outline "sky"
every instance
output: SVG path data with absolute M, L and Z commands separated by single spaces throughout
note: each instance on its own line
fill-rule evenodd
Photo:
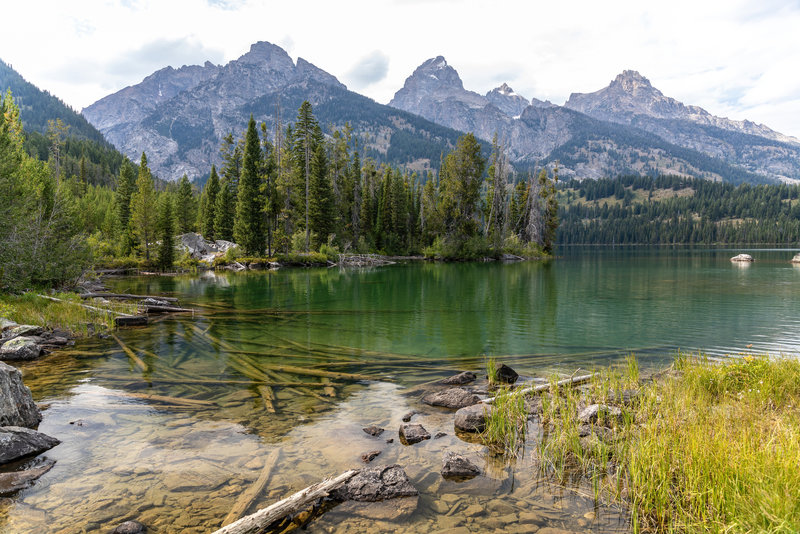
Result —
M 459 73 L 466 88 L 483 94 L 506 81 L 518 94 L 563 104 L 572 92 L 592 92 L 603 88 L 624 69 L 638 70 L 666 95 L 703 108 L 718 116 L 763 123 L 778 131 L 800 138 L 800 0 L 547 1 L 535 0 L 281 0 L 30 0 L 5 3 L 2 9 L 4 22 L 0 37 L 0 58 L 37 86 L 51 92 L 78 110 L 109 94 L 136 83 L 162 67 L 205 63 L 224 64 L 243 55 L 256 40 L 279 44 L 296 60 L 300 56 L 335 76 L 351 89 L 386 104 L 415 68 L 427 59 L 442 54 Z

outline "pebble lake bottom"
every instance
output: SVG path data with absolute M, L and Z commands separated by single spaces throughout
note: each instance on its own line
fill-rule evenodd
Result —
M 363 466 L 361 454 L 381 450 L 369 465 L 401 464 L 420 494 L 414 502 L 344 503 L 319 514 L 307 525 L 307 532 L 628 532 L 626 509 L 613 502 L 595 502 L 592 487 L 579 477 L 558 485 L 536 459 L 539 425 L 531 422 L 525 447 L 516 458 L 495 455 L 477 440 L 454 434 L 453 411 L 420 403 L 426 383 L 466 370 L 484 376 L 488 357 L 511 366 L 527 381 L 622 363 L 634 352 L 644 370 L 668 365 L 679 349 L 730 358 L 742 353 L 797 354 L 800 349 L 800 267 L 791 265 L 792 249 L 627 248 L 595 249 L 577 247 L 561 251 L 562 257 L 551 262 L 439 264 L 413 263 L 370 269 L 289 269 L 266 273 L 207 273 L 197 276 L 116 278 L 107 285 L 117 292 L 177 295 L 196 315 L 158 319 L 146 328 L 118 331 L 121 341 L 140 356 L 148 369 L 137 367 L 114 340 L 89 339 L 70 349 L 20 366 L 36 401 L 44 406 L 40 430 L 63 441 L 43 455 L 57 464 L 31 487 L 0 500 L 0 532 L 103 532 L 130 518 L 143 522 L 154 532 L 210 532 L 219 527 L 237 500 L 262 474 L 267 457 L 279 451 L 267 485 L 248 511 L 270 504 L 328 476 Z M 464 454 L 482 470 L 479 476 L 461 483 L 441 478 L 442 456 L 449 451 Z M 412 420 L 441 437 L 406 446 L 397 439 L 403 415 L 416 410 Z M 728 259 L 741 252 L 752 254 L 755 263 L 734 265 Z M 387 429 L 378 438 L 361 431 L 372 424 Z

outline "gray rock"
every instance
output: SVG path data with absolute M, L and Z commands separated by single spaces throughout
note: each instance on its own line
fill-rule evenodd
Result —
M 455 375 L 444 379 L 439 383 L 446 385 L 462 385 L 470 383 L 476 380 L 477 376 L 474 372 L 465 371 Z
M 443 466 L 440 474 L 445 478 L 452 479 L 463 479 L 472 478 L 480 474 L 480 469 L 469 460 L 465 456 L 451 452 L 445 452 L 443 458 Z
M 798 253 L 792 258 L 791 263 L 800 263 L 800 253 Z
M 0 360 L 13 361 L 24 361 L 36 359 L 41 355 L 41 348 L 36 342 L 36 340 L 30 337 L 20 336 L 5 342 L 0 349 Z
M 403 424 L 400 428 L 399 433 L 400 439 L 403 444 L 408 445 L 414 444 L 424 440 L 428 440 L 432 437 L 423 426 L 419 424 Z
M 19 325 L 15 322 L 11 320 L 4 317 L 0 317 L 0 332 L 2 332 L 8 329 L 18 326 Z
M 735 256 L 730 259 L 730 261 L 735 262 L 753 262 L 754 260 L 752 256 L 747 254 L 740 254 L 736 256 Z
M 331 493 L 331 497 L 337 500 L 345 501 L 349 500 L 358 501 L 373 502 L 400 497 L 409 497 L 419 495 L 418 491 L 411 483 L 403 468 L 396 464 L 387 466 L 379 466 L 363 469 L 345 484 Z
M 455 413 L 454 424 L 456 429 L 467 432 L 484 432 L 486 425 L 486 417 L 491 414 L 492 406 L 485 404 L 477 404 L 460 409 Z
M 40 412 L 33 399 L 29 388 L 24 386 L 21 374 L 19 370 L 0 361 L 0 427 L 5 426 L 25 427 L 35 429 L 41 421 L 42 417 Z
M 501 383 L 511 384 L 515 383 L 519 376 L 513 369 L 508 366 L 504 364 L 495 364 L 496 377 L 498 382 Z
M 147 532 L 147 527 L 141 523 L 137 521 L 126 521 L 115 528 L 110 534 L 143 534 Z
M 13 461 L 40 454 L 54 447 L 61 442 L 57 439 L 27 428 L 12 426 L 0 427 L 0 465 L 8 463 Z
M 18 325 L 10 328 L 5 332 L 6 336 L 11 336 L 15 337 L 20 336 L 37 336 L 43 333 L 44 329 L 40 326 L 34 325 Z
M 448 435 L 444 432 L 439 431 L 441 432 L 437 432 L 434 436 L 434 439 L 439 439 Z
M 20 471 L 5 473 L 0 473 L 0 496 L 4 497 L 12 494 L 22 489 L 29 487 L 32 483 L 50 470 L 56 462 L 51 461 L 39 467 L 29 469 Z
M 140 306 L 176 306 L 168 301 L 152 298 L 144 298 L 139 303 Z
M 364 463 L 369 463 L 377 457 L 382 452 L 379 450 L 373 450 L 375 451 L 370 451 L 361 455 L 361 458 Z
M 410 422 L 411 418 L 415 415 L 420 414 L 420 412 L 416 411 L 411 411 L 409 412 L 408 412 L 402 416 L 402 421 L 405 422 Z
M 581 410 L 578 415 L 579 421 L 585 424 L 596 424 L 600 422 L 604 424 L 614 424 L 622 421 L 623 415 L 621 409 L 616 407 L 598 404 L 592 404 Z
M 453 409 L 457 409 L 476 404 L 480 401 L 480 397 L 462 388 L 450 388 L 445 390 L 428 394 L 422 398 L 422 402 L 434 406 L 440 406 Z
M 364 432 L 372 436 L 377 437 L 381 435 L 384 431 L 384 429 L 373 425 L 372 426 L 366 427 L 362 429 Z

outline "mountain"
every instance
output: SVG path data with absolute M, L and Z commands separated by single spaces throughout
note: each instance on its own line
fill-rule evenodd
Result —
M 699 107 L 687 106 L 662 94 L 643 77 L 633 71 L 625 71 L 606 89 L 587 95 L 573 95 L 564 107 L 533 99 L 527 107 L 523 106 L 527 99 L 517 95 L 506 83 L 482 96 L 465 88 L 457 72 L 441 55 L 423 62 L 408 78 L 389 105 L 420 115 L 442 125 L 471 132 L 488 142 L 496 132 L 512 161 L 521 166 L 560 162 L 563 174 L 583 178 L 592 178 L 628 173 L 674 173 L 735 182 L 763 182 L 800 179 L 800 144 L 794 139 L 748 121 L 738 122 L 715 117 Z
M 68 128 L 63 148 L 61 168 L 66 176 L 80 175 L 82 169 L 88 183 L 97 184 L 112 184 L 125 157 L 114 148 L 104 137 L 102 133 L 87 121 L 85 117 L 78 113 L 58 98 L 28 82 L 9 65 L 0 60 L 0 90 L 5 94 L 9 89 L 15 102 L 19 109 L 25 135 L 24 145 L 27 152 L 40 160 L 47 161 L 50 156 L 51 143 L 46 136 L 49 120 L 60 119 Z
M 219 150 L 222 138 L 229 133 L 241 135 L 251 114 L 257 121 L 266 123 L 270 132 L 274 131 L 276 112 L 279 108 L 282 125 L 292 122 L 301 103 L 306 99 L 313 105 L 315 115 L 326 133 L 343 128 L 349 122 L 363 155 L 421 170 L 429 168 L 432 161 L 438 164 L 441 153 L 453 147 L 460 133 L 416 116 L 375 102 L 349 90 L 332 75 L 301 58 L 295 63 L 282 48 L 267 42 L 257 42 L 243 56 L 224 65 L 185 66 L 178 69 L 165 68 L 147 77 L 140 83 L 103 98 L 83 110 L 84 115 L 95 125 L 123 152 L 135 159 L 145 150 L 150 165 L 161 177 L 175 180 L 185 173 L 193 179 L 207 175 L 212 164 L 221 164 Z

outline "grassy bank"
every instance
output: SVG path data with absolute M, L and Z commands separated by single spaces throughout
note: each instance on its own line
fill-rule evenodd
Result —
M 117 302 L 110 302 L 100 305 L 90 302 L 92 306 L 109 310 L 108 312 L 91 310 L 79 305 L 83 303 L 79 295 L 75 293 L 59 293 L 51 295 L 63 301 L 58 302 L 40 297 L 31 291 L 20 295 L 10 294 L 0 294 L 0 317 L 5 317 L 20 324 L 29 324 L 38 325 L 51 329 L 59 329 L 69 332 L 75 337 L 81 337 L 93 334 L 91 330 L 104 329 L 113 329 L 115 316 L 111 311 L 132 314 L 136 314 L 136 304 L 132 304 Z
M 800 362 L 794 359 L 747 356 L 725 365 L 703 358 L 680 355 L 671 369 L 650 380 L 640 381 L 635 359 L 630 358 L 627 368 L 602 370 L 590 386 L 580 389 L 559 389 L 542 396 L 542 439 L 535 445 L 542 469 L 563 480 L 576 475 L 590 477 L 597 497 L 616 501 L 630 509 L 633 532 L 800 532 L 800 377 Z M 588 428 L 577 416 L 580 410 L 593 402 L 621 407 L 621 414 L 607 412 Z M 511 417 L 519 417 L 519 404 L 507 401 L 498 405 L 511 405 Z

